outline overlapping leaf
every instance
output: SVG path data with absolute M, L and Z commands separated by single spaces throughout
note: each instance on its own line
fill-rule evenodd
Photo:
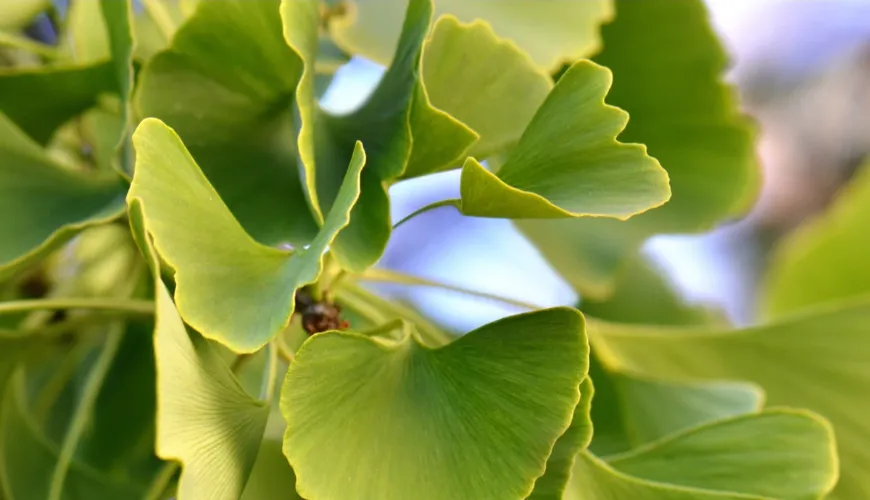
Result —
M 283 449 L 297 475 L 297 489 L 303 497 L 316 498 L 442 499 L 524 498 L 531 493 L 535 480 L 545 472 L 545 465 L 555 443 L 571 423 L 580 395 L 578 388 L 585 377 L 588 353 L 580 314 L 570 309 L 552 309 L 512 317 L 484 326 L 439 349 L 431 349 L 407 333 L 399 340 L 366 337 L 355 333 L 331 332 L 314 336 L 303 345 L 288 372 L 282 391 L 281 409 L 287 423 Z M 372 450 L 378 450 L 378 461 L 370 460 Z
M 588 61 L 582 61 L 573 65 L 557 83 L 535 115 L 506 161 L 495 175 L 470 157 L 462 169 L 460 210 L 466 215 L 511 218 L 557 218 L 587 216 L 600 216 L 624 219 L 664 203 L 670 196 L 667 175 L 655 159 L 648 156 L 644 147 L 637 144 L 623 144 L 615 140 L 628 120 L 627 113 L 603 103 L 612 79 L 608 70 Z
M 731 379 L 753 381 L 764 389 L 769 404 L 809 408 L 830 420 L 836 433 L 841 464 L 841 477 L 833 498 L 850 499 L 865 498 L 870 492 L 870 481 L 865 473 L 870 465 L 870 427 L 861 416 L 870 412 L 865 391 L 870 383 L 870 351 L 868 329 L 870 322 L 870 306 L 862 300 L 851 304 L 840 304 L 790 317 L 775 323 L 731 332 L 699 329 L 647 328 L 598 323 L 590 327 L 596 350 L 605 364 L 616 369 L 628 370 L 657 377 L 678 378 Z
M 244 228 L 259 242 L 270 245 L 285 242 L 298 246 L 308 244 L 317 232 L 317 223 L 309 211 L 297 171 L 291 112 L 292 95 L 302 70 L 302 62 L 283 41 L 277 0 L 268 0 L 253 2 L 229 0 L 204 3 L 176 34 L 170 47 L 153 58 L 141 75 L 135 103 L 139 116 L 159 118 L 178 131 L 207 176 Z
M 182 500 L 201 497 L 232 500 L 240 498 L 250 473 L 255 465 L 269 414 L 269 403 L 253 398 L 246 392 L 219 351 L 203 337 L 187 330 L 160 276 L 159 263 L 146 228 L 146 221 L 139 199 L 133 199 L 130 208 L 130 220 L 134 235 L 154 274 L 155 283 L 156 321 L 153 339 L 157 373 L 157 425 L 156 452 L 162 458 L 181 462 L 183 469 L 177 488 L 177 497 Z
M 418 175 L 450 166 L 478 137 L 465 125 L 431 107 L 420 79 L 421 50 L 431 21 L 432 0 L 413 0 L 409 3 L 393 62 L 375 90 L 360 108 L 346 115 L 335 116 L 323 111 L 314 100 L 314 68 L 318 44 L 317 26 L 318 6 L 314 0 L 284 0 L 281 11 L 287 42 L 299 55 L 306 64 L 295 96 L 301 122 L 298 145 L 309 189 L 315 189 L 314 204 L 322 209 L 329 208 L 336 194 L 339 180 L 343 176 L 354 141 L 362 141 L 366 146 L 372 166 L 364 176 L 362 193 L 351 217 L 351 225 L 337 239 L 332 250 L 343 267 L 360 272 L 375 263 L 384 251 L 391 229 L 386 186 L 408 170 Z M 432 151 L 438 154 L 423 154 Z
M 604 456 L 620 453 L 671 434 L 714 420 L 758 411 L 763 404 L 764 392 L 754 384 L 722 381 L 684 382 L 651 378 L 629 373 L 609 371 L 603 367 L 594 352 L 590 359 L 590 375 L 595 383 L 596 395 L 591 414 L 595 431 L 594 438 L 589 448 L 595 455 Z
M 547 462 L 545 474 L 536 480 L 533 491 L 527 498 L 531 500 L 561 500 L 568 484 L 575 459 L 579 452 L 586 449 L 592 437 L 593 431 L 592 423 L 590 419 L 590 409 L 594 391 L 591 379 L 587 376 L 581 385 L 580 390 L 581 398 L 574 411 L 574 415 L 568 429 L 559 437 Z
M 668 172 L 673 196 L 668 204 L 625 223 L 605 220 L 530 221 L 519 225 L 554 266 L 582 293 L 588 296 L 605 297 L 612 290 L 617 273 L 648 235 L 665 232 L 692 232 L 704 230 L 725 218 L 737 216 L 747 209 L 758 184 L 752 131 L 746 119 L 740 115 L 732 90 L 721 81 L 726 62 L 725 53 L 710 26 L 702 0 L 683 0 L 668 2 L 616 0 L 616 20 L 602 29 L 604 50 L 594 59 L 613 71 L 614 83 L 607 101 L 627 111 L 631 118 L 620 140 L 643 143 Z
M 479 20 L 465 25 L 452 16 L 443 16 L 436 22 L 424 47 L 422 73 L 425 88 L 432 105 L 458 119 L 475 131 L 480 137 L 468 153 L 478 158 L 485 158 L 504 149 L 518 141 L 523 131 L 545 99 L 553 85 L 549 75 L 535 67 L 527 55 L 513 44 L 497 37 L 488 24 Z
M 533 0 L 481 0 L 470 2 L 459 0 L 439 0 L 435 2 L 435 15 L 452 14 L 465 22 L 482 19 L 491 24 L 500 37 L 512 40 L 532 57 L 534 62 L 545 69 L 551 69 L 563 61 L 589 56 L 600 46 L 599 25 L 612 17 L 612 0 L 576 0 L 568 2 L 537 2 Z M 378 3 L 357 0 L 343 4 L 344 14 L 336 13 L 330 24 L 331 35 L 349 52 L 361 54 L 383 64 L 388 63 L 399 38 L 399 13 L 409 0 L 394 0 Z
M 811 412 L 795 410 L 771 410 L 763 413 L 716 421 L 666 438 L 625 454 L 608 458 L 605 462 L 588 452 L 582 452 L 577 459 L 566 499 L 604 500 L 627 498 L 642 500 L 724 499 L 781 500 L 796 500 L 822 497 L 832 489 L 837 479 L 837 461 L 832 430 L 827 422 Z
M 146 119 L 132 136 L 137 156 L 135 173 L 128 196 L 128 203 L 140 202 L 146 228 L 153 237 L 156 250 L 175 270 L 175 300 L 182 317 L 205 336 L 219 341 L 237 352 L 252 352 L 263 346 L 286 325 L 293 311 L 295 293 L 298 288 L 316 280 L 321 270 L 323 254 L 338 232 L 347 225 L 350 211 L 359 195 L 359 179 L 366 158 L 361 145 L 357 144 L 344 182 L 335 203 L 319 233 L 307 248 L 290 251 L 268 247 L 253 240 L 236 220 L 200 170 L 176 134 L 158 119 Z
M 865 166 L 825 214 L 805 224 L 782 241 L 771 259 L 771 266 L 767 274 L 763 308 L 768 315 L 776 316 L 800 310 L 801 308 L 830 301 L 865 295 L 870 291 L 870 266 L 867 262 L 866 249 L 870 243 L 870 234 L 865 226 L 870 214 L 870 168 Z
M 702 382 L 684 383 L 658 380 L 612 372 L 611 377 L 619 399 L 622 404 L 621 411 L 628 441 L 635 446 L 651 442 L 670 434 L 721 418 L 756 412 L 762 407 L 764 395 L 760 388 L 751 384 L 732 382 Z
M 179 498 L 206 498 L 234 500 L 239 498 L 255 462 L 268 415 L 268 405 L 249 396 L 239 384 L 229 368 L 206 340 L 195 334 L 189 334 L 175 310 L 167 290 L 160 283 L 157 289 L 157 322 L 154 340 L 158 374 L 157 452 L 162 458 L 180 460 L 184 469 L 178 485 Z
M 64 243 L 88 226 L 105 222 L 119 216 L 122 211 L 123 189 L 113 177 L 92 175 L 67 170 L 57 165 L 46 156 L 45 152 L 0 112 L 0 135 L 5 139 L 0 146 L 0 280 L 24 268 Z

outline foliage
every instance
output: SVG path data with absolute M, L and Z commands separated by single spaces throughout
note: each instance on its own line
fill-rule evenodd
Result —
M 864 171 L 830 211 L 781 244 L 765 283 L 765 324 L 736 330 L 715 314 L 684 304 L 637 249 L 653 233 L 701 231 L 744 214 L 758 188 L 752 128 L 739 112 L 731 89 L 720 80 L 726 62 L 700 0 L 477 1 L 217 0 L 73 0 L 65 14 L 46 0 L 23 0 L 0 5 L 0 497 L 10 500 L 118 499 L 593 499 L 862 499 L 870 497 L 870 425 L 866 422 L 870 361 L 867 262 L 863 255 L 870 175 Z M 446 330 L 414 309 L 362 287 L 367 277 L 500 299 L 375 267 L 399 222 L 390 219 L 390 185 L 452 168 L 462 171 L 458 197 L 421 208 L 451 207 L 468 216 L 511 219 L 584 299 L 579 306 L 533 310 L 496 321 L 464 334 Z M 388 66 L 378 85 L 357 109 L 345 114 L 330 113 L 317 100 L 342 64 L 357 55 Z M 25 28 L 39 15 L 59 32 L 57 46 L 28 38 Z

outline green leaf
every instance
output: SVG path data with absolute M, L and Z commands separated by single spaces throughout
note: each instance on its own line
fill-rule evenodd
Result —
M 612 17 L 612 0 L 577 0 L 569 2 L 537 2 L 533 0 L 516 0 L 508 2 L 500 0 L 481 0 L 473 2 L 458 0 L 438 0 L 435 4 L 436 17 L 446 14 L 452 14 L 466 23 L 480 18 L 488 22 L 500 37 L 512 40 L 544 69 L 550 69 L 567 59 L 575 59 L 590 55 L 600 46 L 599 25 Z M 398 14 L 407 2 L 403 0 L 375 3 L 358 0 L 344 4 L 349 14 L 331 19 L 330 33 L 346 51 L 363 55 L 382 64 L 388 63 L 399 38 Z
M 503 166 L 494 175 L 471 157 L 463 166 L 461 181 L 461 210 L 465 215 L 510 218 L 554 218 L 588 216 L 600 216 L 624 219 L 666 202 L 670 195 L 667 175 L 655 159 L 648 156 L 643 145 L 619 143 L 615 138 L 624 128 L 628 118 L 627 113 L 603 103 L 612 78 L 608 70 L 588 61 L 582 61 L 573 65 L 555 86 L 537 112 Z
M 46 156 L 45 152 L 0 112 L 0 135 L 5 139 L 0 146 L 0 281 L 25 268 L 69 240 L 86 227 L 107 222 L 119 216 L 122 211 L 123 188 L 113 176 L 101 176 L 71 171 L 57 165 Z
M 680 379 L 730 379 L 751 381 L 762 387 L 767 395 L 768 404 L 809 408 L 830 420 L 836 433 L 841 464 L 841 477 L 833 498 L 854 499 L 870 496 L 870 478 L 865 474 L 870 466 L 870 424 L 857 416 L 870 413 L 865 395 L 870 382 L 870 350 L 867 326 L 870 322 L 870 305 L 863 301 L 844 303 L 787 318 L 775 323 L 735 331 L 695 328 L 670 329 L 597 323 L 590 326 L 591 338 L 603 362 L 611 369 L 631 371 L 653 377 Z
M 146 231 L 146 217 L 140 199 L 131 199 L 130 220 L 132 232 L 154 275 L 156 311 L 154 339 L 157 379 L 157 413 L 156 452 L 161 458 L 178 460 L 184 467 L 177 487 L 177 498 L 208 498 L 234 500 L 240 498 L 257 459 L 270 411 L 268 403 L 254 398 L 247 393 L 218 349 L 201 336 L 187 330 L 161 278 L 157 253 Z
M 178 486 L 178 497 L 183 498 L 236 499 L 240 496 L 256 458 L 268 415 L 268 405 L 249 396 L 240 385 L 230 369 L 207 341 L 195 333 L 187 333 L 165 287 L 159 281 L 156 288 L 157 320 L 154 337 L 154 346 L 157 365 L 157 391 L 158 399 L 156 451 L 163 459 L 178 459 L 184 467 Z
M 624 454 L 606 459 L 607 465 L 587 452 L 580 453 L 573 472 L 568 499 L 608 500 L 616 498 L 628 498 L 640 500 L 715 499 L 772 499 L 793 500 L 819 498 L 830 492 L 837 480 L 837 460 L 832 429 L 825 420 L 810 412 L 782 409 L 722 420 L 693 428 Z
M 516 142 L 553 86 L 552 81 L 548 74 L 538 69 L 525 53 L 509 42 L 497 37 L 489 25 L 480 20 L 467 24 L 460 23 L 454 16 L 444 16 L 437 21 L 424 47 L 422 72 L 426 90 L 432 105 L 456 118 L 474 130 L 481 137 L 468 153 L 482 159 L 503 150 Z
M 596 396 L 592 406 L 592 419 L 596 432 L 589 450 L 600 456 L 612 455 L 664 437 L 669 434 L 715 420 L 747 413 L 757 412 L 763 404 L 764 392 L 755 384 L 717 381 L 705 382 L 687 382 L 658 379 L 624 372 L 610 371 L 603 368 L 594 350 L 590 360 L 590 374 L 596 386 Z
M 258 455 L 242 496 L 240 500 L 305 500 L 298 496 L 295 487 L 295 476 L 282 452 L 282 443 L 277 440 L 265 439 L 260 446 Z
M 143 71 L 135 98 L 138 116 L 159 118 L 175 129 L 183 139 L 209 179 L 241 224 L 257 241 L 269 245 L 287 242 L 297 247 L 310 243 L 317 232 L 317 222 L 310 214 L 305 192 L 298 175 L 291 111 L 292 96 L 302 70 L 302 62 L 284 42 L 277 0 L 247 1 L 228 0 L 217 2 L 205 2 L 178 31 L 169 48 L 155 56 Z
M 128 196 L 128 204 L 140 202 L 146 229 L 153 237 L 156 250 L 175 270 L 175 300 L 182 318 L 206 337 L 218 341 L 237 352 L 257 351 L 286 326 L 293 311 L 295 293 L 297 289 L 316 280 L 322 268 L 323 254 L 338 232 L 347 225 L 351 208 L 359 195 L 359 177 L 366 159 L 361 144 L 357 145 L 338 197 L 320 232 L 307 248 L 288 251 L 265 246 L 253 240 L 236 220 L 200 170 L 175 132 L 157 119 L 145 119 L 132 136 L 137 155 L 135 172 Z
M 616 372 L 610 374 L 621 402 L 626 432 L 631 443 L 635 445 L 644 444 L 664 437 L 669 434 L 714 420 L 759 411 L 763 403 L 764 393 L 760 388 L 752 384 L 731 382 L 676 382 L 659 380 Z
M 561 500 L 570 478 L 572 468 L 577 454 L 588 446 L 592 438 L 593 430 L 590 414 L 591 403 L 593 398 L 594 389 L 590 378 L 586 377 L 580 387 L 581 398 L 574 411 L 574 415 L 568 429 L 559 437 L 547 462 L 545 474 L 536 480 L 533 491 L 527 498 L 531 500 Z
M 713 422 L 669 437 L 619 456 L 607 458 L 608 463 L 621 472 L 653 481 L 703 489 L 730 491 L 786 499 L 818 498 L 831 491 L 837 479 L 838 467 L 833 430 L 827 421 L 810 412 L 795 410 L 770 410 L 756 415 L 751 414 Z
M 19 370 L 13 378 L 0 407 L 0 491 L 7 500 L 47 499 L 53 471 L 58 461 L 59 450 L 35 424 L 35 418 L 27 404 L 23 373 Z M 66 498 L 86 498 L 90 500 L 116 500 L 120 498 L 143 498 L 144 486 L 114 476 L 77 461 L 73 461 L 66 476 L 65 484 Z
M 594 60 L 613 71 L 613 86 L 608 96 L 608 102 L 627 111 L 631 119 L 619 138 L 626 142 L 643 143 L 667 171 L 673 196 L 667 205 L 623 223 L 608 220 L 546 221 L 522 222 L 520 226 L 548 259 L 584 296 L 604 297 L 612 291 L 617 275 L 646 238 L 657 233 L 679 233 L 704 231 L 726 218 L 739 216 L 748 209 L 759 184 L 752 129 L 748 120 L 740 114 L 733 90 L 721 80 L 727 64 L 725 53 L 707 18 L 706 8 L 701 0 L 682 0 L 669 2 L 616 0 L 616 20 L 602 28 L 604 49 Z
M 771 259 L 771 264 L 765 278 L 763 301 L 764 314 L 771 317 L 780 316 L 809 306 L 837 300 L 865 295 L 870 291 L 870 267 L 866 263 L 866 256 L 863 250 L 868 244 L 866 221 L 870 213 L 870 166 L 865 165 L 824 214 L 807 222 L 779 243 Z
M 56 129 L 65 122 L 97 104 L 100 93 L 115 93 L 117 86 L 112 73 L 113 69 L 111 63 L 104 62 L 91 65 L 18 69 L 0 69 L 0 112 L 4 113 L 28 135 L 40 144 L 46 144 Z M 39 96 L 39 98 L 23 99 L 24 95 Z
M 121 155 L 117 163 L 113 163 L 119 172 L 127 176 L 132 168 L 132 147 L 129 141 L 128 133 L 133 109 L 131 104 L 134 78 L 133 61 L 134 43 L 132 33 L 132 26 L 130 0 L 116 0 L 116 1 L 100 3 L 103 18 L 107 29 L 109 46 L 117 83 L 122 102 L 121 122 L 122 126 L 117 142 L 116 150 Z
M 328 209 L 333 203 L 355 141 L 362 141 L 366 146 L 372 167 L 364 174 L 360 198 L 351 216 L 351 224 L 336 240 L 332 251 L 344 268 L 360 272 L 374 264 L 382 255 L 391 232 L 387 186 L 407 171 L 418 175 L 451 166 L 478 136 L 453 118 L 431 107 L 420 79 L 421 51 L 431 18 L 431 0 L 414 0 L 409 3 L 394 61 L 371 95 L 361 107 L 348 114 L 336 116 L 323 111 L 314 100 L 314 70 L 318 45 L 318 3 L 313 0 L 284 0 L 281 10 L 287 42 L 306 64 L 295 95 L 301 122 L 298 145 L 309 189 L 316 188 L 316 195 L 310 195 L 321 209 Z
M 314 336 L 303 345 L 290 367 L 282 390 L 281 409 L 287 423 L 283 449 L 297 475 L 297 489 L 304 498 L 443 499 L 522 499 L 531 493 L 535 480 L 542 475 L 555 442 L 568 428 L 581 395 L 578 389 L 586 373 L 588 351 L 583 332 L 582 316 L 574 309 L 558 308 L 510 317 L 482 327 L 439 349 L 423 346 L 407 328 L 400 340 L 367 337 L 356 333 L 330 332 Z M 380 450 L 377 461 L 370 460 L 372 449 Z

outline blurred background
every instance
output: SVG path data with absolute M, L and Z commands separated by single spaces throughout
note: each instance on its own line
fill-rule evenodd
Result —
M 726 78 L 738 87 L 744 111 L 756 120 L 759 131 L 757 150 L 764 180 L 758 201 L 748 216 L 701 235 L 659 235 L 648 240 L 642 252 L 667 277 L 684 300 L 719 311 L 736 325 L 754 322 L 757 282 L 772 244 L 809 217 L 824 209 L 870 151 L 870 2 L 863 0 L 707 0 L 710 18 L 733 62 Z M 540 306 L 572 305 L 582 301 L 508 221 L 462 217 L 449 207 L 422 214 L 397 230 L 381 266 L 443 282 L 501 295 Z M 407 300 L 449 328 L 464 331 L 505 315 L 520 312 L 520 308 L 438 289 L 384 285 L 381 291 Z M 392 188 L 394 221 L 431 202 L 458 196 L 459 172 L 453 171 L 401 183 Z M 382 67 L 356 58 L 343 68 L 323 99 L 325 106 L 334 111 L 348 110 L 363 101 L 383 73 Z

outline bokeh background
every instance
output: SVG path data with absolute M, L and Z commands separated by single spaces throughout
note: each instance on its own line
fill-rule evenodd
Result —
M 772 244 L 809 217 L 823 210 L 870 152 L 870 0 L 707 0 L 711 19 L 733 61 L 726 78 L 738 87 L 744 111 L 756 120 L 759 131 L 757 149 L 764 180 L 757 203 L 745 219 L 729 222 L 703 235 L 658 235 L 647 241 L 642 252 L 668 279 L 685 300 L 718 311 L 738 326 L 755 321 L 757 284 Z M 463 217 L 448 207 L 418 216 L 398 229 L 380 266 L 451 284 L 496 294 L 541 306 L 572 305 L 582 300 L 515 229 L 510 221 Z M 465 331 L 508 314 L 522 312 L 521 308 L 439 289 L 382 285 L 378 290 L 410 302 L 450 329 Z M 459 174 L 455 171 L 404 182 L 392 187 L 394 221 L 431 202 L 458 197 Z M 324 105 L 334 111 L 348 110 L 363 101 L 384 70 L 367 60 L 354 59 L 342 69 L 323 98 Z

